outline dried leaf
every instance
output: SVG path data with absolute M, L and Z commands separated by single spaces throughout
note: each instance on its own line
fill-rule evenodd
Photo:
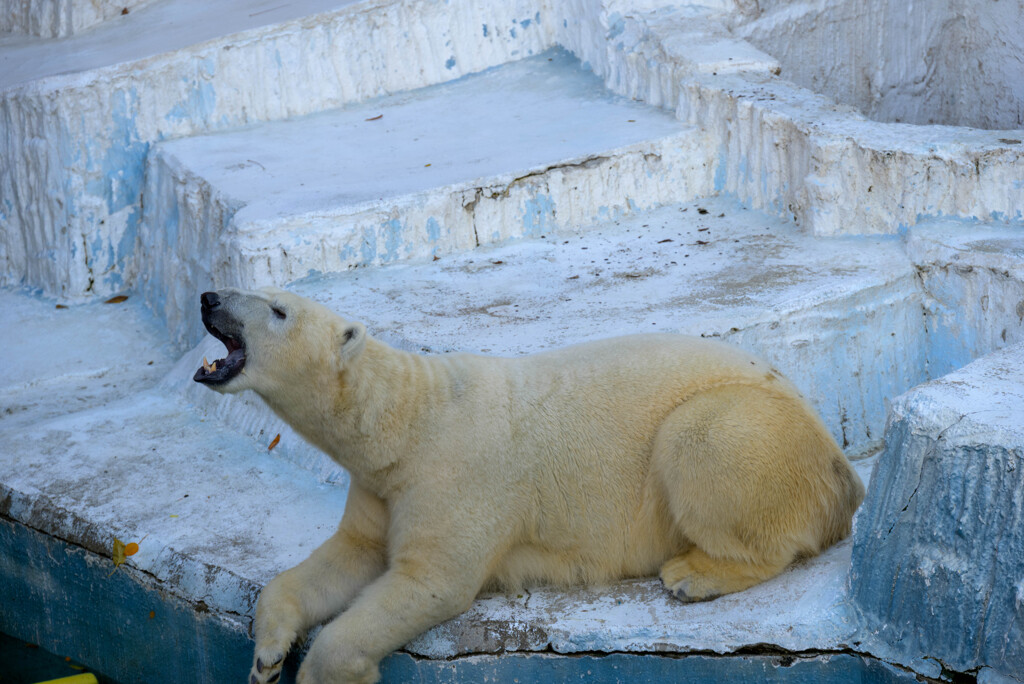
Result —
M 274 438 L 270 443 L 268 447 L 268 451 L 273 450 L 278 444 L 280 440 L 280 434 L 277 434 Z
M 126 559 L 126 555 L 125 553 L 126 547 L 125 543 L 115 537 L 113 542 L 112 553 L 112 558 L 114 565 L 114 570 L 109 574 L 112 575 L 120 565 L 125 563 Z
M 56 304 L 55 308 L 58 309 L 67 309 L 69 308 L 65 305 L 61 304 Z
M 108 304 L 112 304 L 121 303 L 125 301 L 129 298 L 127 295 L 119 295 L 112 297 L 104 302 L 104 303 Z
M 383 114 L 382 114 L 377 115 L 377 116 L 365 119 L 365 121 L 373 121 L 380 120 L 383 116 Z
M 149 619 L 154 619 L 155 617 L 155 611 L 150 611 L 149 614 Z
M 136 542 L 132 542 L 125 545 L 124 552 L 125 557 L 135 555 L 139 550 L 139 546 Z

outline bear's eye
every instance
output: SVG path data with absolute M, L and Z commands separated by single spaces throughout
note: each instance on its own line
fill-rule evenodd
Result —
M 277 318 L 282 319 L 286 319 L 286 312 L 282 309 L 276 306 L 272 306 L 272 311 Z

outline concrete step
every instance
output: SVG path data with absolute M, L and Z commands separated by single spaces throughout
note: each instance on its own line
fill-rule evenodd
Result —
M 1017 681 L 1024 670 L 1024 583 L 1024 364 L 1024 346 L 1017 345 L 994 352 L 946 376 L 916 388 L 894 400 L 883 453 L 856 527 L 852 574 L 853 595 L 866 617 L 866 633 L 879 643 L 879 653 L 928 674 L 922 663 L 941 663 L 943 670 L 978 673 L 978 681 Z
M 0 367 L 0 429 L 11 432 L 61 415 L 99 406 L 132 393 L 139 387 L 152 386 L 173 367 L 177 355 L 167 340 L 163 327 L 143 305 L 140 297 L 132 297 L 122 302 L 68 306 L 24 292 L 0 289 L 0 346 L 4 357 Z
M 167 320 L 174 339 L 192 345 L 204 334 L 194 308 L 195 294 L 215 286 L 283 284 L 316 272 L 327 273 L 404 259 L 435 256 L 519 237 L 534 237 L 579 228 L 597 220 L 711 192 L 708 152 L 695 128 L 678 124 L 670 114 L 610 95 L 595 76 L 560 49 L 456 81 L 304 118 L 252 127 L 244 130 L 161 143 L 154 147 L 148 169 L 139 283 L 154 309 Z
M 926 380 L 926 332 L 922 322 L 923 300 L 915 269 L 894 237 L 809 238 L 792 225 L 724 198 L 712 198 L 621 217 L 575 233 L 565 232 L 456 254 L 308 278 L 288 288 L 320 301 L 342 314 L 366 323 L 371 333 L 400 348 L 439 353 L 458 350 L 508 356 L 551 349 L 582 341 L 637 332 L 677 332 L 721 338 L 764 356 L 795 383 L 818 409 L 840 445 L 855 455 L 878 447 L 885 419 L 885 401 Z M 190 381 L 203 356 L 222 357 L 224 346 L 209 337 L 184 357 L 174 384 L 189 402 L 217 421 L 233 425 L 260 440 L 280 432 L 290 448 L 280 454 L 310 468 L 322 479 L 342 480 L 343 471 L 304 446 L 257 398 L 243 395 L 224 397 Z
M 443 82 L 552 47 L 554 20 L 545 3 L 528 0 L 487 0 L 454 3 L 412 0 L 303 0 L 282 3 L 270 0 L 161 0 L 135 8 L 83 33 L 55 40 L 0 34 L 0 141 L 5 159 L 19 162 L 0 166 L 0 285 L 31 285 L 56 296 L 83 297 L 115 293 L 128 286 L 141 210 L 144 166 L 149 147 L 158 141 L 308 114 L 379 96 Z

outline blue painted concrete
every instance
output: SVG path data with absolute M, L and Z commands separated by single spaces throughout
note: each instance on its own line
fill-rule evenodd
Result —
M 1000 409 L 996 400 L 992 406 L 961 406 L 955 413 L 938 403 L 934 395 L 916 390 L 898 400 L 886 433 L 886 448 L 879 461 L 856 525 L 851 574 L 852 596 L 863 613 L 865 626 L 894 656 L 935 661 L 950 671 L 970 672 L 987 665 L 995 672 L 1024 677 L 1024 450 L 1021 445 L 993 443 L 1000 430 L 984 423 L 969 428 L 971 416 L 995 415 Z M 963 382 L 949 382 L 959 392 Z
M 0 631 L 55 652 L 81 654 L 82 663 L 121 682 L 190 682 L 215 684 L 244 681 L 251 665 L 253 643 L 246 632 L 247 618 L 240 618 L 233 624 L 209 613 L 202 605 L 189 604 L 152 585 L 157 583 L 125 565 L 112 574 L 111 560 L 0 517 Z M 597 654 L 574 656 L 533 653 L 484 655 L 445 660 L 426 660 L 398 652 L 381 663 L 382 681 L 430 684 L 483 681 L 629 683 L 684 681 L 696 684 L 716 682 L 811 684 L 867 683 L 892 684 L 917 681 L 912 674 L 858 654 L 746 655 L 742 656 Z M 294 651 L 287 660 L 283 684 L 293 683 L 299 657 Z

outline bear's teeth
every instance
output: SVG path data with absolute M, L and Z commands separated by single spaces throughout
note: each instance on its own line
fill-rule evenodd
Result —
M 208 362 L 206 357 L 204 355 L 203 362 L 203 367 L 205 372 L 208 373 L 214 372 L 216 369 L 216 360 L 212 365 Z

